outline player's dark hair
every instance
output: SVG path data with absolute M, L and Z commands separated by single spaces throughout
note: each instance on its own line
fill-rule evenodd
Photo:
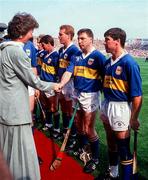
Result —
M 74 35 L 74 28 L 70 25 L 61 25 L 60 28 L 60 30 L 65 29 L 65 33 L 71 36 L 71 41 L 73 39 Z
M 40 40 L 40 43 L 50 44 L 49 43 L 53 46 L 54 46 L 54 41 L 53 37 L 49 35 L 47 35 L 43 36 Z
M 24 12 L 22 13 L 17 13 L 8 24 L 8 34 L 10 38 L 11 39 L 13 40 L 19 38 L 21 36 L 26 35 L 29 31 L 39 27 L 39 25 L 35 18 L 30 14 Z
M 110 36 L 111 37 L 115 40 L 121 39 L 120 40 L 121 46 L 124 48 L 125 43 L 126 39 L 126 32 L 120 28 L 112 28 L 108 30 L 104 33 L 104 37 Z
M 94 35 L 91 29 L 87 28 L 82 28 L 84 29 L 80 29 L 77 33 L 78 36 L 83 33 L 85 33 L 89 36 L 87 37 L 91 37 L 93 41 L 94 37 Z

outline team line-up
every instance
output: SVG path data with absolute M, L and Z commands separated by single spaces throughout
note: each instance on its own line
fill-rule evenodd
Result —
M 125 50 L 126 32 L 120 28 L 117 27 L 109 29 L 104 33 L 104 44 L 106 52 L 110 54 L 109 58 L 105 57 L 99 50 L 96 50 L 93 44 L 94 35 L 92 30 L 88 28 L 82 28 L 77 33 L 78 46 L 73 43 L 74 29 L 71 25 L 61 25 L 59 28 L 59 41 L 62 46 L 57 50 L 55 50 L 54 39 L 51 35 L 40 35 L 37 39 L 37 51 L 32 41 L 30 41 L 33 36 L 33 30 L 39 26 L 38 22 L 31 14 L 25 13 L 17 13 L 8 24 L 7 30 L 8 34 L 0 45 L 0 148 L 6 161 L 6 167 L 3 173 L 11 179 L 26 179 L 37 180 L 41 179 L 39 167 L 39 162 L 43 163 L 41 157 L 37 156 L 32 130 L 32 120 L 36 98 L 45 114 L 45 120 L 43 126 L 43 131 L 49 131 L 52 137 L 56 140 L 63 140 L 67 131 L 70 127 L 71 131 L 67 142 L 65 151 L 80 158 L 85 151 L 87 146 L 89 146 L 89 158 L 85 161 L 83 171 L 86 173 L 92 173 L 99 165 L 100 138 L 95 129 L 96 114 L 99 110 L 99 116 L 103 124 L 106 135 L 109 165 L 107 170 L 102 179 L 120 179 L 127 180 L 134 179 L 136 174 L 133 170 L 133 156 L 130 149 L 130 132 L 132 128 L 136 133 L 140 126 L 138 118 L 142 103 L 142 83 L 139 66 L 132 56 Z M 69 126 L 69 122 L 74 112 L 74 107 L 77 107 L 74 119 L 74 123 Z M 56 170 L 58 161 L 51 165 L 50 170 Z M 62 128 L 60 124 L 60 113 L 62 118 Z M 62 159 L 61 155 L 56 158 L 60 161 Z M 121 173 L 119 173 L 119 163 L 120 165 Z M 95 179 L 101 179 L 100 175 Z

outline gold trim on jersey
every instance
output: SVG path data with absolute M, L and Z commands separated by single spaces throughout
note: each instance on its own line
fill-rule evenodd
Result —
M 92 69 L 87 67 L 81 66 L 75 66 L 74 72 L 74 76 L 79 76 L 91 79 L 99 79 L 100 78 L 98 70 Z
M 64 59 L 60 59 L 59 62 L 59 67 L 62 68 L 67 68 L 68 64 L 69 66 L 69 61 L 68 61 Z
M 122 79 L 117 79 L 111 76 L 107 76 L 107 74 L 105 77 L 103 86 L 107 88 L 108 88 L 121 91 L 127 93 L 128 93 L 129 87 L 127 81 L 121 80 Z
M 47 65 L 48 64 L 42 63 L 42 68 L 45 72 L 55 75 L 53 74 L 57 74 L 56 73 L 55 67 Z

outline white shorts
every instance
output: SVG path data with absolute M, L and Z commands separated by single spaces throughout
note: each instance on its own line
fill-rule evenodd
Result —
M 105 123 L 109 123 L 112 129 L 112 130 L 117 131 L 125 131 L 129 129 L 129 123 L 131 115 L 131 110 L 130 106 L 128 102 L 121 102 L 109 101 L 105 100 L 102 102 L 100 116 L 101 120 Z
M 73 79 L 71 79 L 62 89 L 62 93 L 64 96 L 66 100 L 71 100 L 73 95 L 74 90 L 74 86 Z
M 29 96 L 33 96 L 35 93 L 35 89 L 29 86 L 28 85 L 28 90 Z
M 80 105 L 80 106 L 84 111 L 88 112 L 92 112 L 96 111 L 99 107 L 100 103 L 99 104 L 100 98 L 100 92 L 95 92 L 89 93 L 81 92 L 77 97 L 75 93 L 73 94 L 75 94 L 73 102 L 73 106 L 75 106 L 76 102 L 78 101 Z

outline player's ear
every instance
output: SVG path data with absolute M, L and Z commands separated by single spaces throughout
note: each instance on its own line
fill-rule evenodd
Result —
M 116 41 L 116 45 L 121 44 L 121 43 L 120 39 L 117 39 Z

